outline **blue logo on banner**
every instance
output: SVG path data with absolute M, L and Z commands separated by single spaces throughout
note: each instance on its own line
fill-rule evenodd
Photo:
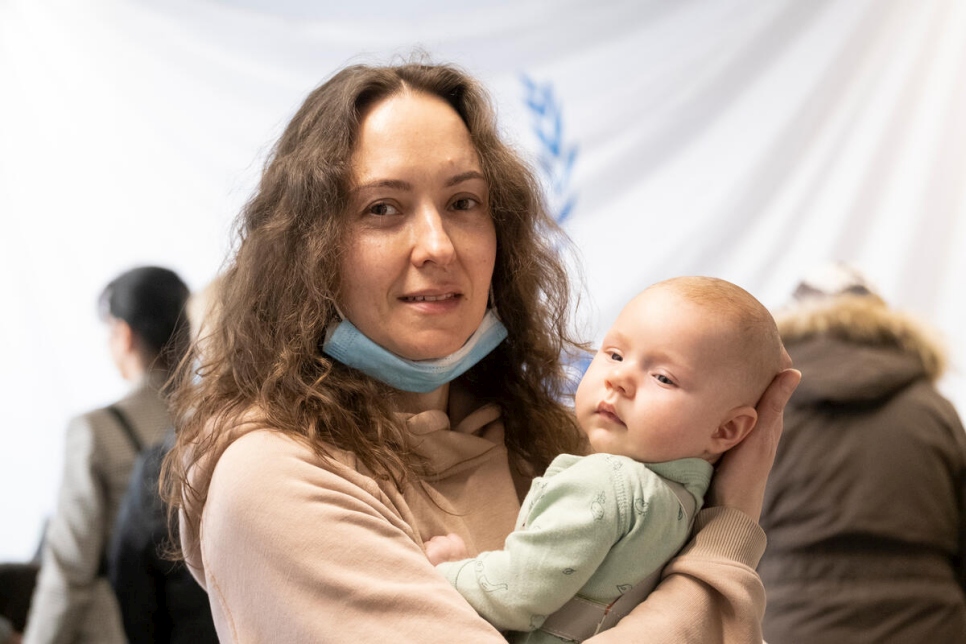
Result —
M 521 78 L 526 92 L 526 104 L 531 114 L 532 129 L 539 143 L 537 160 L 549 193 L 547 197 L 551 213 L 558 223 L 563 223 L 571 214 L 577 198 L 570 189 L 571 172 L 578 154 L 578 146 L 574 144 L 567 144 L 564 139 L 564 125 L 562 108 L 556 97 L 551 83 L 538 83 L 524 74 Z

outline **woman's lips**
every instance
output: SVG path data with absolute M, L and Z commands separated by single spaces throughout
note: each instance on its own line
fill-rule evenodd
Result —
M 458 297 L 458 293 L 451 293 L 437 294 L 424 294 L 403 296 L 399 298 L 406 302 L 436 302 L 448 300 Z

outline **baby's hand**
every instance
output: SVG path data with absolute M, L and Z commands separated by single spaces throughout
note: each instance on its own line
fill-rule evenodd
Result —
M 468 557 L 467 549 L 464 542 L 461 537 L 454 533 L 450 533 L 446 535 L 436 536 L 425 542 L 424 545 L 427 557 L 434 566 L 440 563 L 448 561 L 457 561 Z

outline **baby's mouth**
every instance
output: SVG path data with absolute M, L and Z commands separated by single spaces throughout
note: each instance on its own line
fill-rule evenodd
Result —
M 617 414 L 616 409 L 610 404 L 602 401 L 597 408 L 597 413 L 611 421 L 624 426 L 624 422 L 622 420 Z

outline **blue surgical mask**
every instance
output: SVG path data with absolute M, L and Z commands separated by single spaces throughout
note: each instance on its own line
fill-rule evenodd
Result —
M 372 341 L 346 319 L 336 321 L 328 326 L 322 348 L 324 353 L 344 364 L 357 369 L 378 380 L 403 391 L 425 393 L 432 391 L 462 375 L 486 356 L 507 337 L 508 332 L 492 310 L 488 310 L 477 330 L 457 352 L 443 358 L 417 361 L 402 358 Z

